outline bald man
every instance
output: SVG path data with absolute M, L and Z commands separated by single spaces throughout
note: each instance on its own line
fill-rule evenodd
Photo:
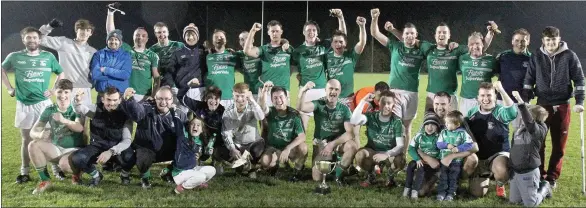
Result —
M 316 161 L 337 161 L 336 176 L 336 182 L 340 185 L 344 185 L 343 176 L 350 172 L 350 168 L 355 154 L 359 146 L 353 140 L 353 126 L 350 122 L 351 113 L 350 109 L 338 100 L 341 90 L 341 85 L 339 81 L 335 79 L 330 79 L 326 85 L 326 97 L 323 99 L 306 102 L 306 92 L 316 86 L 313 82 L 309 81 L 300 90 L 297 110 L 307 113 L 314 113 L 315 119 L 315 129 L 314 133 L 312 163 L 314 166 Z M 312 167 L 312 176 L 315 181 L 321 181 L 322 174 L 314 167 Z

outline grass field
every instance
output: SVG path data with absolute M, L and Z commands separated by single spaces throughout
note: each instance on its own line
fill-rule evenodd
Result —
M 391 189 L 383 188 L 383 179 L 379 178 L 379 183 L 366 189 L 359 187 L 358 182 L 364 178 L 355 176 L 347 178 L 352 185 L 348 187 L 338 188 L 330 181 L 332 188 L 332 195 L 320 196 L 311 193 L 318 183 L 311 181 L 310 171 L 304 172 L 304 182 L 292 183 L 286 181 L 289 175 L 281 175 L 279 180 L 272 179 L 261 172 L 256 180 L 236 175 L 228 169 L 227 173 L 210 180 L 210 189 L 197 191 L 186 191 L 184 195 L 176 196 L 170 193 L 175 185 L 164 184 L 159 177 L 152 178 L 153 188 L 143 191 L 139 186 L 138 170 L 133 169 L 132 181 L 130 186 L 122 186 L 117 173 L 105 173 L 105 179 L 97 189 L 80 186 L 72 186 L 69 179 L 64 181 L 53 180 L 53 189 L 39 196 L 31 195 L 32 191 L 39 182 L 38 175 L 33 167 L 30 174 L 33 181 L 23 185 L 13 183 L 19 173 L 20 161 L 20 146 L 21 140 L 19 130 L 14 127 L 15 99 L 8 96 L 4 87 L 2 87 L 2 148 L 1 173 L 2 206 L 113 206 L 117 207 L 138 206 L 216 206 L 220 207 L 231 206 L 283 206 L 287 207 L 296 206 L 311 207 L 322 206 L 337 207 L 358 206 L 362 207 L 369 206 L 385 207 L 392 206 L 426 206 L 490 207 L 513 206 L 505 201 L 497 198 L 494 192 L 494 185 L 490 186 L 488 196 L 480 199 L 471 198 L 464 190 L 468 186 L 466 180 L 462 181 L 460 188 L 461 195 L 453 202 L 438 203 L 431 198 L 427 198 L 411 201 L 401 197 L 402 187 Z M 544 202 L 541 206 L 574 207 L 586 207 L 586 198 L 581 194 L 580 131 L 578 114 L 573 113 L 564 162 L 563 172 L 553 198 Z M 388 81 L 388 74 L 355 74 L 355 90 L 372 85 L 379 81 Z M 418 108 L 420 113 L 414 121 L 413 132 L 418 129 L 422 121 L 422 112 L 425 102 L 425 89 L 428 76 L 421 76 Z M 297 81 L 292 75 L 291 84 L 292 104 L 296 104 Z M 155 165 L 151 170 L 155 177 L 163 165 Z M 398 183 L 403 184 L 405 176 L 403 171 L 397 178 Z M 313 121 L 311 120 L 307 135 L 313 135 Z M 362 132 L 362 146 L 366 143 L 366 138 Z M 14 85 L 14 75 L 10 74 L 10 79 Z M 242 76 L 238 75 L 237 81 L 242 81 Z M 545 144 L 550 145 L 549 136 Z M 84 183 L 89 176 L 84 175 Z M 307 144 L 311 143 L 308 137 Z M 306 166 L 310 165 L 309 159 Z

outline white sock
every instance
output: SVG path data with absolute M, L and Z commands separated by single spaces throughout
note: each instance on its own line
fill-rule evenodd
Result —
M 21 167 L 20 172 L 21 175 L 28 175 L 29 171 L 29 167 L 23 167 L 25 166 Z

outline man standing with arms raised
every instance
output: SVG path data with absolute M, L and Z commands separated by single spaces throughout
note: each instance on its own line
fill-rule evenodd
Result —
M 171 56 L 174 52 L 184 47 L 184 44 L 178 41 L 169 40 L 169 32 L 168 28 L 166 24 L 162 22 L 157 22 L 154 26 L 154 32 L 158 42 L 148 49 L 156 53 L 159 57 L 159 62 L 158 64 L 160 69 L 159 71 L 161 78 L 160 86 L 167 85 L 173 88 L 173 93 L 176 97 L 177 93 L 177 89 L 175 86 L 172 75 L 168 71 L 168 67 L 170 62 Z

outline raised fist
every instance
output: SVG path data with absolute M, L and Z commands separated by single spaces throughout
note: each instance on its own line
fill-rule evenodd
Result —
M 256 32 L 261 30 L 262 26 L 262 24 L 258 23 L 254 23 L 253 27 L 251 29 L 255 31 Z
M 124 99 L 128 100 L 129 99 L 135 95 L 136 93 L 136 92 L 132 87 L 131 89 L 130 87 L 126 89 L 124 93 Z
M 356 20 L 356 23 L 360 26 L 364 26 L 366 23 L 366 19 L 364 17 L 358 16 Z
M 376 9 L 371 9 L 371 17 L 374 18 L 378 18 L 380 14 L 380 12 L 378 8 L 374 8 Z
M 338 17 L 338 18 L 343 16 L 342 11 L 341 9 L 330 9 L 329 12 L 330 12 L 330 16 L 337 17 Z
M 390 32 L 391 31 L 395 29 L 393 24 L 389 21 L 387 21 L 384 26 L 384 28 L 385 30 Z
M 63 26 L 63 22 L 56 18 L 54 18 L 47 24 L 53 28 L 57 28 Z

